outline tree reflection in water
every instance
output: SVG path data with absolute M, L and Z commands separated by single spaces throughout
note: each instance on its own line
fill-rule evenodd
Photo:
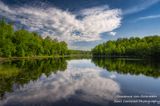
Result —
M 67 63 L 64 58 L 60 58 L 58 59 L 52 59 L 34 60 L 23 60 L 11 61 L 3 63 L 0 64 L 0 91 L 1 99 L 2 99 L 5 92 L 12 92 L 13 88 L 12 90 L 13 87 L 17 87 L 21 85 L 25 84 L 31 81 L 32 80 L 37 80 L 42 74 L 43 73 L 47 76 L 49 75 L 53 72 L 60 71 L 64 71 L 67 67 Z
M 37 73 L 38 79 L 34 81 L 30 79 L 31 81 L 27 80 L 28 77 L 23 77 L 26 75 L 24 75 L 20 78 L 27 78 L 23 81 L 29 81 L 29 82 L 17 88 L 13 89 L 13 92 L 7 94 L 3 100 L 2 99 L 1 104 L 5 105 L 9 105 L 13 103 L 15 104 L 22 105 L 44 105 L 48 104 L 50 105 L 57 101 L 58 101 L 72 97 L 75 99 L 76 98 L 79 100 L 85 101 L 91 103 L 108 103 L 108 101 L 112 101 L 117 94 L 120 94 L 120 87 L 118 83 L 112 79 L 111 78 L 103 77 L 102 78 L 101 73 L 106 72 L 100 68 L 96 67 L 92 62 L 91 64 L 91 60 L 70 60 L 69 62 L 68 60 L 68 65 L 65 71 L 58 71 L 55 73 L 51 73 L 48 77 L 48 72 L 45 73 L 40 76 Z M 57 66 L 56 70 L 65 69 L 61 67 L 59 69 Z M 30 66 L 30 70 L 32 71 L 35 69 Z M 31 76 L 33 79 L 36 78 Z M 40 68 L 39 70 L 40 70 L 44 68 Z M 54 72 L 56 71 L 51 71 Z
M 124 74 L 139 75 L 141 74 L 147 76 L 156 78 L 160 77 L 160 63 L 157 61 L 150 60 L 146 60 L 130 59 L 121 59 L 105 58 L 94 58 L 93 57 L 92 62 L 95 64 L 99 67 L 100 67 L 107 70 L 108 71 L 116 71 L 117 73 Z

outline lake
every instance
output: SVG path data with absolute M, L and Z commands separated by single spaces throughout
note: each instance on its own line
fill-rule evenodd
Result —
M 127 59 L 101 59 L 97 58 L 89 59 L 61 59 L 47 59 L 31 60 L 27 60 L 1 61 L 0 64 L 0 105 L 5 106 L 126 106 L 138 106 L 154 106 L 160 105 L 160 63 L 153 61 L 149 60 Z

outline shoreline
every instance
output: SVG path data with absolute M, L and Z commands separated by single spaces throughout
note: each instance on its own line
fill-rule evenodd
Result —
M 41 59 L 54 58 L 68 58 L 72 57 L 70 58 L 75 57 L 93 57 L 89 55 L 84 55 L 82 54 L 78 55 L 74 55 L 70 54 L 72 55 L 63 55 L 49 56 L 33 56 L 19 57 L 0 57 L 0 61 L 10 60 L 14 60 L 27 59 Z
M 45 59 L 54 58 L 52 59 L 61 58 L 91 58 L 104 59 L 108 59 L 106 58 L 111 59 L 118 59 L 133 60 L 157 60 L 155 59 L 150 57 L 148 58 L 144 58 L 129 56 L 99 56 L 87 55 L 81 54 L 77 55 L 76 53 L 76 55 L 72 54 L 70 55 L 63 55 L 49 56 L 33 56 L 19 57 L 0 57 L 0 61 L 16 60 L 27 59 Z
M 51 56 L 30 56 L 26 57 L 0 57 L 0 61 L 13 60 L 27 59 L 40 59 L 51 58 L 55 58 L 55 57 Z M 56 59 L 57 58 L 58 58 L 57 56 Z

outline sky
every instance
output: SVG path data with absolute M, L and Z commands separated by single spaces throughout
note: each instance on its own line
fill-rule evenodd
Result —
M 39 33 L 43 37 L 49 36 L 53 39 L 57 39 L 60 41 L 66 41 L 70 49 L 90 50 L 95 46 L 101 43 L 105 42 L 109 40 L 113 40 L 124 37 L 142 37 L 150 35 L 160 35 L 160 0 L 0 0 L 0 17 L 5 17 L 7 20 L 15 23 L 15 30 L 23 28 L 32 31 Z

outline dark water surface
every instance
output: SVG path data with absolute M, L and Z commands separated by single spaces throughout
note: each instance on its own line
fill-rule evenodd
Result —
M 5 62 L 0 62 L 0 106 L 63 106 L 130 106 L 128 105 L 135 106 L 154 106 L 160 105 L 160 66 L 159 62 L 155 62 L 147 60 L 115 59 L 46 59 L 42 60 L 21 60 Z

